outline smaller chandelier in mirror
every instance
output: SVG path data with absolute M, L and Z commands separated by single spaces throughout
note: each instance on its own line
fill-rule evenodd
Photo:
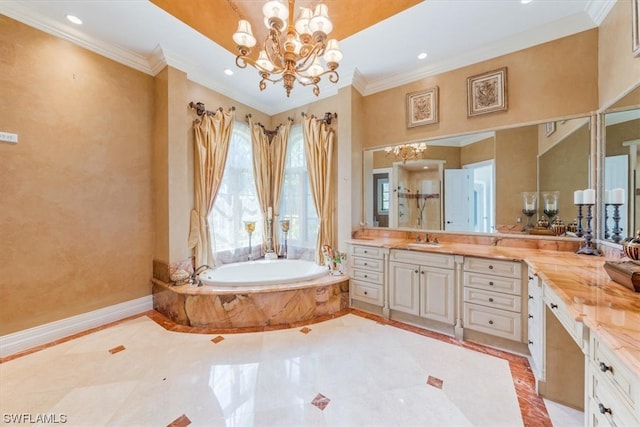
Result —
M 389 147 L 384 148 L 387 157 L 393 156 L 404 163 L 408 160 L 418 159 L 421 158 L 421 154 L 427 149 L 427 145 L 424 143 L 413 143 L 409 144 L 406 144 Z

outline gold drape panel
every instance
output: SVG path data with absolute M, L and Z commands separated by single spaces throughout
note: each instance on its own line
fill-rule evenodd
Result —
M 322 245 L 328 245 L 335 246 L 333 240 L 333 203 L 332 164 L 335 136 L 335 132 L 324 123 L 311 116 L 303 115 L 302 127 L 308 173 L 312 195 L 319 219 L 319 227 L 316 248 L 316 262 L 323 265 Z
M 196 267 L 204 264 L 215 265 L 213 254 L 208 216 L 213 207 L 222 178 L 225 167 L 235 116 L 235 111 L 224 112 L 218 109 L 213 115 L 204 114 L 194 125 L 195 140 L 194 147 L 194 208 L 191 212 L 190 221 L 189 247 L 194 249 Z
M 280 125 L 274 138 L 271 145 L 272 161 L 272 200 L 274 212 L 274 219 L 281 221 L 279 209 L 283 183 L 284 183 L 286 154 L 291 124 L 291 119 L 284 124 Z M 280 226 L 279 221 L 274 224 L 273 237 L 274 246 L 276 253 L 280 252 L 279 234 Z
M 253 168 L 256 190 L 260 208 L 263 214 L 263 219 L 264 223 L 263 230 L 263 250 L 266 250 L 268 222 L 267 221 L 267 211 L 272 201 L 272 185 L 271 156 L 269 140 L 261 125 L 253 122 L 252 118 L 248 115 L 247 119 L 251 130 Z

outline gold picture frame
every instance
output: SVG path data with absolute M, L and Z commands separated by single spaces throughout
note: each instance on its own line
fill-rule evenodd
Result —
M 437 85 L 428 89 L 409 93 L 406 96 L 407 128 L 438 123 L 438 95 L 439 89 Z
M 640 0 L 632 0 L 632 51 L 634 56 L 636 57 L 640 56 Z
M 476 75 L 467 78 L 467 91 L 468 117 L 500 111 L 505 111 L 508 109 L 507 94 L 507 66 L 499 69 Z

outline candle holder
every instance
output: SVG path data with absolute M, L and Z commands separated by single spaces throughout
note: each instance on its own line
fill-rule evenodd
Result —
M 584 234 L 582 225 L 583 213 L 582 208 L 586 205 L 582 204 L 577 204 L 577 212 L 578 210 L 577 217 L 577 230 L 574 234 L 578 237 L 583 237 Z
M 287 240 L 288 232 L 290 228 L 290 221 L 288 220 L 284 220 L 280 221 L 284 237 L 284 242 L 283 246 L 282 255 L 283 258 L 287 258 L 288 256 Z
M 247 232 L 249 236 L 249 250 L 248 259 L 251 260 L 252 258 L 252 249 L 251 240 L 252 234 L 255 230 L 255 221 L 244 221 L 245 229 Z
M 599 256 L 601 252 L 596 248 L 592 246 L 592 231 L 591 226 L 592 214 L 592 210 L 593 204 L 584 204 L 587 208 L 586 219 L 586 227 L 584 233 L 585 244 L 575 253 L 579 254 L 592 255 Z
M 559 191 L 551 191 L 549 192 L 543 192 L 542 197 L 544 204 L 544 209 L 543 211 L 548 218 L 549 224 L 552 224 L 555 217 L 558 213 L 558 207 Z
M 521 231 L 527 231 L 535 227 L 532 222 L 532 218 L 536 213 L 537 209 L 536 208 L 537 196 L 537 192 L 522 192 L 523 203 L 523 207 L 522 212 L 528 219 L 527 223 Z
M 610 227 L 609 229 L 608 222 L 609 220 L 608 209 L 611 204 L 609 203 L 605 203 L 604 206 L 604 238 L 605 240 L 611 238 Z
M 551 210 L 545 209 L 544 212 L 548 219 L 549 223 L 549 224 L 553 224 L 554 220 L 554 218 L 558 215 L 559 211 L 556 209 L 549 209 Z
M 272 260 L 277 259 L 277 255 L 273 248 L 273 219 L 267 219 L 267 242 L 266 246 L 265 257 L 264 255 L 265 260 Z
M 622 240 L 621 235 L 622 230 L 620 227 L 620 220 L 621 218 L 619 209 L 622 204 L 613 203 L 614 210 L 613 215 L 614 225 L 611 237 L 614 242 L 618 243 Z M 605 213 L 606 211 L 606 205 L 605 207 Z

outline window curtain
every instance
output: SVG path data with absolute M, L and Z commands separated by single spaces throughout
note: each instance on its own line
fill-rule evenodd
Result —
M 290 118 L 286 123 L 279 126 L 271 144 L 272 162 L 273 171 L 272 172 L 272 204 L 274 211 L 274 219 L 278 221 L 274 222 L 273 239 L 275 249 L 278 254 L 281 252 L 279 238 L 279 226 L 280 214 L 279 210 L 285 173 L 285 164 L 288 142 L 292 120 Z
M 272 163 L 269 138 L 260 124 L 253 121 L 249 114 L 247 117 L 251 133 L 252 149 L 252 160 L 256 191 L 258 200 L 262 214 L 263 222 L 263 251 L 266 251 L 268 230 L 267 215 L 268 207 L 271 207 L 272 197 L 272 172 L 271 163 Z
M 314 117 L 303 114 L 303 121 L 302 125 L 306 159 L 311 190 L 319 221 L 318 238 L 316 244 L 316 263 L 323 264 L 322 244 L 334 246 L 333 241 L 333 186 L 332 181 L 333 167 L 332 163 L 335 137 L 335 131 L 329 128 L 325 122 L 318 120 Z
M 195 141 L 194 146 L 194 208 L 191 212 L 190 221 L 189 247 L 194 249 L 196 267 L 205 264 L 212 266 L 215 264 L 212 248 L 211 236 L 207 217 L 213 206 L 222 178 L 235 117 L 235 111 L 224 112 L 220 109 L 211 115 L 205 113 L 199 121 L 194 122 Z

